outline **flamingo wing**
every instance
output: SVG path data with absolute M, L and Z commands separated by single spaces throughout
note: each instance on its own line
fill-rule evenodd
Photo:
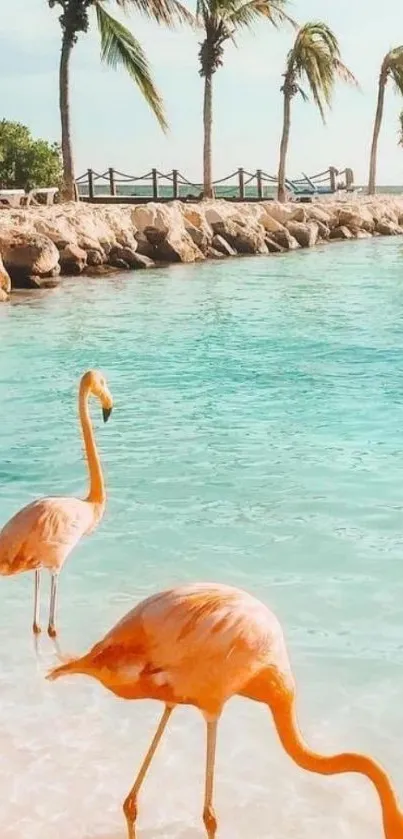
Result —
M 48 497 L 33 502 L 25 507 L 9 520 L 0 533 L 0 575 L 10 575 L 45 567 L 56 570 L 60 568 L 67 556 L 83 535 L 91 530 L 93 523 L 93 505 L 80 499 L 69 497 Z

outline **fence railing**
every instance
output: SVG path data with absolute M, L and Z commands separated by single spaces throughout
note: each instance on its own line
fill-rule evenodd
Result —
M 116 202 L 145 203 L 149 201 L 168 201 L 178 199 L 196 201 L 203 197 L 203 185 L 189 180 L 176 169 L 166 173 L 161 172 L 155 168 L 140 176 L 126 174 L 110 167 L 103 174 L 90 169 L 76 180 L 80 198 L 92 202 L 100 202 L 105 199 Z M 251 172 L 241 167 L 230 174 L 213 182 L 214 197 L 240 201 L 260 200 L 273 197 L 277 187 L 277 177 L 269 174 L 261 169 Z M 335 192 L 339 188 L 350 188 L 353 183 L 353 171 L 347 168 L 341 171 L 331 166 L 326 170 L 311 176 L 304 175 L 300 178 L 288 182 L 298 191 L 305 188 L 322 192 Z M 345 178 L 341 184 L 339 178 Z

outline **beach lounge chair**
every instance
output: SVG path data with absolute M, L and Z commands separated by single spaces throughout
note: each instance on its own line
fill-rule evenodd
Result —
M 33 204 L 38 204 L 40 203 L 36 200 L 37 196 L 45 196 L 46 200 L 46 205 L 53 205 L 55 197 L 58 192 L 58 188 L 35 188 L 30 190 L 26 196 L 26 205 L 27 207 Z
M 0 207 L 11 208 L 15 209 L 21 207 L 26 196 L 25 190 L 19 189 L 0 189 Z

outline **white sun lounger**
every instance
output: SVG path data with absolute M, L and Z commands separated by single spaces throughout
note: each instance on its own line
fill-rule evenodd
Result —
M 42 195 L 46 196 L 46 205 L 50 205 L 54 203 L 55 196 L 59 192 L 58 188 L 37 188 L 30 190 L 26 196 L 26 206 L 30 206 L 30 204 L 34 204 L 39 203 L 35 200 L 37 196 Z
M 0 206 L 8 207 L 17 208 L 21 207 L 24 201 L 26 194 L 24 190 L 16 189 L 0 189 Z

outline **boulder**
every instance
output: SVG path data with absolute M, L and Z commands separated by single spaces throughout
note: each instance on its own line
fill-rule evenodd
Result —
M 307 216 L 310 221 L 314 221 L 318 223 L 325 224 L 329 228 L 336 226 L 338 222 L 338 218 L 336 214 L 316 205 L 311 204 L 307 210 Z
M 340 226 L 333 228 L 330 232 L 329 238 L 333 240 L 337 240 L 350 239 L 354 238 L 354 234 L 350 231 L 348 227 L 344 226 Z
M 363 206 L 356 209 L 344 208 L 340 209 L 339 214 L 338 226 L 345 226 L 354 231 L 360 229 L 364 229 L 370 232 L 374 231 L 374 221 L 371 213 Z
M 165 262 L 180 262 L 189 263 L 205 259 L 204 255 L 194 242 L 184 228 L 174 228 L 169 230 L 167 234 L 153 226 L 145 227 L 144 232 L 150 244 L 154 247 L 157 260 Z
M 267 213 L 263 213 L 260 218 L 260 222 L 264 228 L 268 233 L 275 233 L 285 229 L 283 224 L 282 224 L 268 214 Z
M 63 274 L 68 275 L 80 275 L 87 265 L 87 252 L 77 245 L 67 245 L 60 254 L 60 263 Z
M 95 249 L 90 249 L 86 252 L 87 254 L 87 266 L 94 267 L 102 265 L 106 262 L 106 257 L 105 253 L 99 250 Z
M 6 298 L 11 289 L 11 280 L 9 275 L 4 266 L 1 255 L 0 253 L 0 290 L 5 294 Z
M 7 302 L 9 298 L 7 293 L 1 288 L 0 289 L 0 303 Z
M 124 261 L 130 268 L 134 268 L 138 267 L 137 255 L 136 250 L 126 247 L 114 247 L 111 252 L 109 259 L 109 262 L 114 261 L 113 264 L 116 264 L 116 259 L 119 260 Z M 137 241 L 136 246 L 137 248 Z
M 278 243 L 272 238 L 268 236 L 265 237 L 265 242 L 269 252 L 272 253 L 283 253 L 285 249 L 285 248 Z
M 225 239 L 239 254 L 255 254 L 259 253 L 263 254 L 268 252 L 265 242 L 265 230 L 260 224 L 253 227 L 243 227 L 238 222 L 228 219 L 224 222 L 217 222 L 213 224 L 214 233 Z
M 209 235 L 202 229 L 196 227 L 189 222 L 186 222 L 185 229 L 195 244 L 200 250 L 204 254 L 206 254 L 207 249 L 211 246 L 213 234 Z
M 22 233 L 14 231 L 0 234 L 0 249 L 5 267 L 11 278 L 13 285 L 26 277 L 35 276 L 47 276 L 59 262 L 59 252 L 54 243 L 48 238 L 40 234 L 26 232 Z
M 287 223 L 287 228 L 290 233 L 297 241 L 301 247 L 311 247 L 315 245 L 318 239 L 319 233 L 319 227 L 317 223 L 313 221 L 306 223 L 291 221 Z
M 285 250 L 294 250 L 299 248 L 300 246 L 297 240 L 291 234 L 285 227 L 284 229 L 272 234 L 272 237 L 276 243 L 278 243 Z
M 120 270 L 130 270 L 130 266 L 125 260 L 121 259 L 116 256 L 111 255 L 107 258 L 109 259 L 109 264 L 111 267 L 116 268 Z
M 135 252 L 132 258 L 130 263 L 130 267 L 134 270 L 139 270 L 153 268 L 155 267 L 155 262 L 150 258 L 137 252 Z
M 323 240 L 325 241 L 329 239 L 330 233 L 330 229 L 327 224 L 324 223 L 320 221 L 316 221 L 315 223 L 317 224 L 318 228 L 318 240 Z
M 210 245 L 207 249 L 206 254 L 205 254 L 207 258 L 212 259 L 224 259 L 228 256 L 224 253 L 223 252 L 218 250 L 211 246 Z
M 136 252 L 140 255 L 146 256 L 152 259 L 155 257 L 155 248 L 150 242 L 144 232 L 137 232 L 136 234 L 137 248 Z
M 378 234 L 388 236 L 393 235 L 397 235 L 401 233 L 401 228 L 395 223 L 384 218 L 376 223 L 375 229 Z
M 372 238 L 372 234 L 368 231 L 363 229 L 359 229 L 353 232 L 356 239 L 363 239 Z
M 212 248 L 219 252 L 224 256 L 236 256 L 237 254 L 236 250 L 228 243 L 224 237 L 219 235 L 220 234 L 215 234 L 212 241 Z

